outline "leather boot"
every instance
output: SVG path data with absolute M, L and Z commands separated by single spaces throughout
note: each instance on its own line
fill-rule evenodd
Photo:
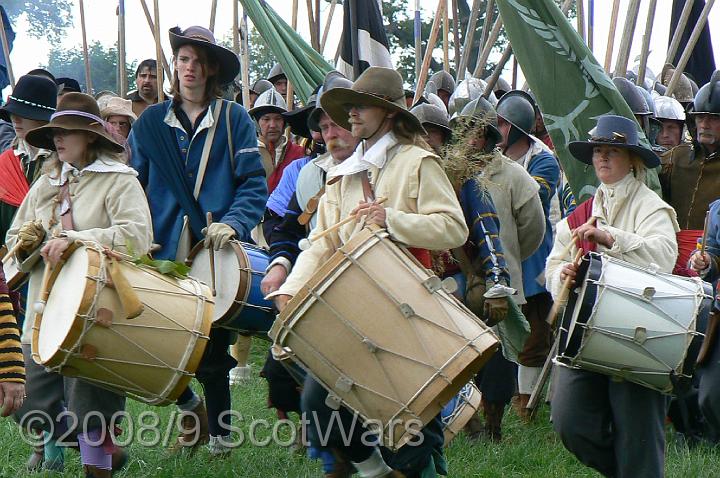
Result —
M 184 449 L 188 449 L 193 452 L 203 445 L 209 443 L 209 429 L 207 412 L 203 400 L 196 407 L 188 413 L 183 413 L 181 420 L 181 430 L 176 443 L 171 446 L 171 451 L 180 451 Z
M 511 402 L 514 410 L 520 419 L 525 423 L 529 423 L 532 418 L 530 411 L 527 407 L 530 398 L 530 394 L 519 394 L 514 396 L 512 402 Z
M 479 439 L 482 437 L 484 428 L 481 419 L 476 413 L 466 424 L 464 427 L 464 431 L 468 439 L 474 441 Z
M 94 466 L 84 465 L 83 469 L 85 473 L 85 478 L 112 478 L 112 470 L 107 470 L 101 469 Z
M 485 421 L 485 434 L 493 443 L 499 443 L 502 437 L 501 426 L 505 405 L 501 402 L 490 402 L 483 399 L 483 410 Z

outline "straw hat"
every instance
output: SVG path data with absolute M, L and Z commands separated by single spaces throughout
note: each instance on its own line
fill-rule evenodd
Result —
M 118 97 L 104 97 L 102 102 L 98 100 L 98 104 L 100 108 L 100 115 L 103 120 L 107 120 L 110 116 L 125 116 L 129 118 L 131 125 L 137 120 L 137 116 L 132 110 L 132 101 Z
M 59 99 L 56 112 L 51 117 L 50 121 L 47 125 L 28 131 L 26 141 L 33 146 L 51 150 L 56 150 L 53 140 L 54 130 L 61 129 L 70 131 L 75 130 L 86 131 L 94 133 L 98 136 L 98 140 L 105 144 L 108 148 L 115 152 L 125 152 L 124 147 L 115 141 L 109 132 L 105 130 L 104 122 L 100 116 L 100 112 L 97 102 L 92 96 L 82 93 L 71 92 L 64 95 Z

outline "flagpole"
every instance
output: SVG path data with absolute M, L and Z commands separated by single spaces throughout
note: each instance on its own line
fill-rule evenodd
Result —
M 421 23 L 420 6 L 420 0 L 415 0 L 414 32 L 415 54 L 415 76 L 416 82 L 419 78 L 421 69 L 422 55 Z
M 239 0 L 232 0 L 233 4 L 232 15 L 233 15 L 232 22 L 232 29 L 233 51 L 235 55 L 239 55 L 240 51 L 240 42 L 239 19 Z
M 614 75 L 625 77 L 627 73 L 627 69 L 632 41 L 636 25 L 640 4 L 640 0 L 630 0 L 627 11 L 623 33 L 621 40 L 619 52 L 614 71 Z
M 320 46 L 320 51 L 321 55 L 324 52 L 329 31 L 332 21 L 337 3 L 337 0 L 332 0 L 329 13 L 326 22 Z
M 457 75 L 457 71 L 461 57 L 460 50 L 459 20 L 459 11 L 458 4 L 457 0 L 452 0 L 453 16 L 453 34 L 454 56 L 454 63 L 456 71 L 456 77 Z
M 247 15 L 243 7 L 243 18 L 242 23 L 243 33 L 241 46 L 242 58 L 242 92 L 243 104 L 248 110 L 250 107 L 250 101 L 249 90 L 250 86 L 249 71 L 249 32 Z
M 88 51 L 86 29 L 84 7 L 84 0 L 79 0 L 79 4 L 81 21 L 81 25 L 83 53 L 85 73 L 86 87 L 86 92 L 92 95 L 93 88 L 92 87 L 92 83 L 89 58 Z
M 215 30 L 216 17 L 217 9 L 217 0 L 212 0 L 210 18 L 209 26 L 209 30 L 214 34 Z
M 430 35 L 424 57 L 420 75 L 417 80 L 415 95 L 413 100 L 413 104 L 417 103 L 422 95 L 428 71 L 432 57 L 432 52 L 436 44 L 440 27 L 440 20 L 443 14 L 443 11 L 446 4 L 446 0 L 439 0 L 432 26 Z
M 294 103 L 295 102 L 290 100 L 294 97 L 294 90 L 292 82 L 288 79 L 287 83 L 286 98 L 286 103 L 289 111 L 293 109 Z M 298 11 L 298 0 L 293 0 L 292 27 L 293 30 L 297 31 Z M 286 129 L 286 134 L 289 139 L 290 130 L 289 125 Z M 312 31 L 312 25 L 310 26 Z
M 164 101 L 164 94 L 163 85 L 164 85 L 162 64 L 161 60 L 164 60 L 164 54 L 161 47 L 160 36 L 159 0 L 153 0 L 154 8 L 154 32 L 156 48 L 157 66 L 158 99 L 158 103 Z
M 492 49 L 499 35 L 502 25 L 502 20 L 499 16 L 495 22 L 488 38 L 481 51 L 473 73 L 473 77 L 479 78 L 486 65 L 488 59 Z
M 673 63 L 682 37 L 686 28 L 692 9 L 695 0 L 686 0 L 677 25 L 676 26 L 667 54 L 666 63 Z
M 487 83 L 485 90 L 482 95 L 486 100 L 492 92 L 497 82 L 500 77 L 503 70 L 507 62 L 512 54 L 512 46 L 508 45 L 503 53 L 502 57 L 498 62 L 493 71 L 492 75 L 488 78 Z
M 361 72 L 360 72 L 358 32 L 357 27 L 357 4 L 355 0 L 347 0 L 348 6 L 350 9 L 351 45 L 352 53 L 353 81 L 357 79 Z
M 588 0 L 588 18 L 587 39 L 587 43 L 590 50 L 592 53 L 594 46 L 594 0 Z
M 141 4 L 152 35 L 155 37 L 156 33 L 155 25 L 146 2 L 146 0 L 141 0 Z M 162 61 L 162 67 L 164 71 L 168 78 L 171 78 L 171 74 L 169 64 L 168 64 L 164 53 L 161 46 L 160 47 L 161 56 L 160 58 Z M 160 44 L 157 40 L 155 44 Z
M 445 5 L 443 17 L 443 69 L 449 72 L 449 30 L 449 22 L 448 1 L 450 0 L 445 0 L 446 4 Z
M 126 54 L 126 40 L 125 17 L 125 0 L 119 0 L 118 5 L 118 87 L 120 96 L 124 98 L 127 93 L 128 84 L 127 83 Z
M 518 64 L 517 57 L 513 55 L 512 76 L 512 81 L 511 85 L 513 90 L 517 89 L 518 71 Z
M 708 20 L 709 14 L 716 0 L 706 0 L 705 5 L 700 15 L 698 22 L 696 23 L 683 53 L 679 60 L 675 70 L 667 87 L 666 96 L 671 96 L 677 86 L 677 85 L 701 34 Z
M 614 0 L 610 20 L 610 27 L 608 37 L 608 41 L 605 54 L 604 69 L 609 74 L 610 72 L 616 34 L 617 21 L 619 14 L 620 0 Z
M 311 41 L 312 48 L 318 51 L 319 49 L 319 44 L 316 31 L 315 19 L 314 18 L 312 0 L 306 0 L 306 4 L 308 19 Z
M 650 0 L 645 28 L 645 33 L 644 33 L 637 77 L 637 83 L 638 87 L 643 85 L 646 74 L 647 63 L 649 54 L 649 48 L 657 5 L 657 0 Z
M 576 4 L 577 24 L 577 30 L 579 35 L 584 42 L 586 42 L 585 25 L 584 4 L 584 0 L 577 0 Z
M 3 53 L 5 57 L 8 75 L 12 89 L 16 88 L 15 87 L 15 80 L 10 58 L 10 53 L 8 41 L 7 36 L 5 29 L 5 25 L 3 17 L 0 11 L 0 37 L 2 41 L 2 47 Z
M 316 36 L 317 44 L 316 51 L 321 52 L 320 45 L 321 47 L 321 32 L 322 34 L 321 24 L 320 0 L 315 0 L 315 14 Z
M 460 63 L 456 73 L 458 82 L 464 79 L 470 52 L 475 32 L 475 27 L 477 22 L 477 18 L 479 14 L 480 0 L 473 0 L 472 8 L 465 32 L 465 34 Z

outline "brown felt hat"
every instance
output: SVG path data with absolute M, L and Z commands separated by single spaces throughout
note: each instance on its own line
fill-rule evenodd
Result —
M 396 70 L 388 68 L 372 66 L 365 70 L 357 79 L 350 88 L 338 87 L 323 93 L 320 98 L 320 103 L 322 108 L 338 126 L 350 131 L 348 107 L 358 105 L 379 107 L 396 112 L 407 119 L 413 130 L 420 134 L 427 134 L 419 120 L 407 108 L 402 78 Z
M 50 122 L 46 125 L 29 131 L 26 136 L 26 141 L 33 146 L 44 149 L 55 150 L 53 139 L 55 129 L 88 131 L 96 134 L 99 140 L 114 152 L 125 152 L 124 147 L 115 141 L 109 132 L 105 130 L 105 124 L 100 115 L 100 109 L 95 99 L 88 94 L 72 92 L 66 94 L 59 98 L 56 111 L 51 117 Z

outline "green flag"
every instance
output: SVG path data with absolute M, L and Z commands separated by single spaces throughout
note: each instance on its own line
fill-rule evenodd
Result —
M 264 0 L 240 0 L 245 10 L 259 33 L 271 49 L 277 61 L 282 65 L 283 69 L 299 98 L 306 103 L 315 87 L 323 83 L 325 75 L 334 68 L 281 18 Z
M 588 139 L 588 132 L 595 126 L 597 117 L 606 114 L 616 114 L 635 120 L 633 113 L 614 85 L 611 79 L 573 28 L 553 0 L 498 0 L 497 3 L 507 35 L 530 88 L 535 94 L 558 157 L 578 203 L 593 195 L 598 183 L 593 167 L 577 160 L 568 152 L 568 142 Z M 656 169 L 648 171 L 646 182 L 654 190 L 660 194 L 660 187 Z M 642 144 L 649 145 L 638 123 L 638 129 Z

